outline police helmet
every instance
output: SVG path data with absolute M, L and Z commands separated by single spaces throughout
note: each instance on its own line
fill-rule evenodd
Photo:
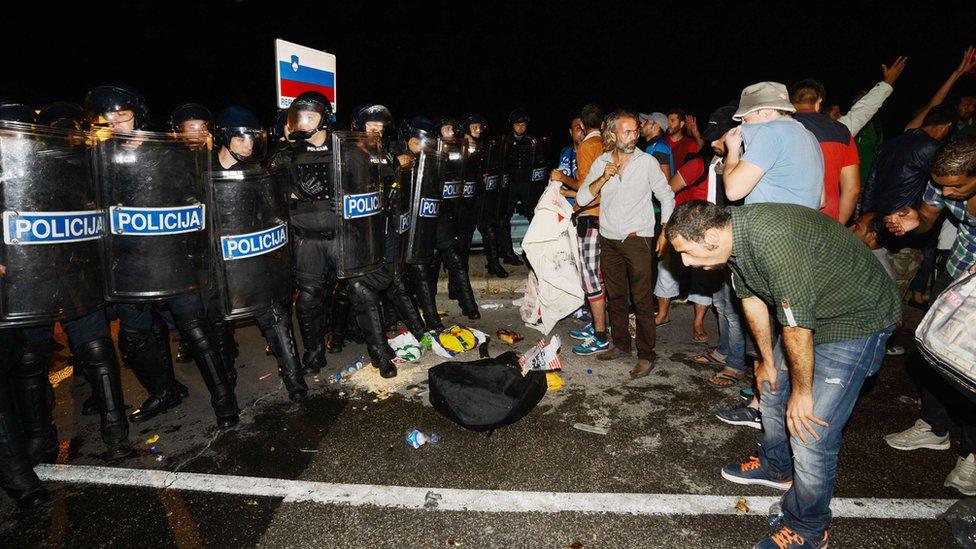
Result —
M 350 122 L 350 129 L 357 131 L 366 131 L 366 122 L 378 122 L 383 124 L 384 128 L 384 135 L 393 131 L 393 116 L 389 109 L 383 105 L 377 104 L 362 104 L 357 107 L 354 112 Z
M 510 125 L 518 123 L 526 123 L 530 122 L 530 116 L 524 109 L 518 108 L 510 112 L 508 119 Z
M 211 112 L 205 107 L 198 103 L 185 103 L 172 110 L 170 117 L 170 125 L 173 131 L 178 133 L 182 131 L 180 126 L 184 122 L 191 120 L 201 120 L 205 122 L 208 129 L 212 126 L 213 118 Z
M 427 140 L 436 138 L 434 124 L 427 116 L 416 116 L 404 121 L 401 125 L 399 131 L 399 140 L 406 144 L 412 138 L 416 138 L 422 140 Z
M 435 126 L 435 130 L 437 137 L 441 137 L 441 131 L 444 126 L 451 126 L 453 133 L 453 139 L 459 139 L 463 137 L 463 130 L 459 121 L 453 117 L 443 115 L 436 118 Z
M 90 122 L 94 125 L 105 125 L 111 121 L 105 114 L 128 110 L 134 112 L 134 129 L 144 129 L 148 124 L 148 108 L 143 95 L 130 86 L 122 84 L 106 85 L 95 87 L 86 95 L 84 106 Z
M 0 121 L 7 122 L 27 123 L 31 124 L 35 123 L 35 116 L 34 112 L 30 107 L 23 103 L 11 101 L 4 101 L 0 103 Z
M 308 139 L 317 132 L 328 128 L 332 121 L 332 105 L 328 98 L 320 92 L 314 91 L 306 91 L 295 98 L 288 108 L 287 123 L 290 128 L 305 128 L 303 129 L 293 129 L 290 137 L 301 139 Z M 315 123 L 310 116 L 318 113 L 320 119 Z
M 60 101 L 47 104 L 42 108 L 37 116 L 37 123 L 44 126 L 69 129 L 82 129 L 85 121 L 85 114 L 83 108 L 76 103 L 67 101 Z
M 268 135 L 255 115 L 245 108 L 237 106 L 231 106 L 220 112 L 215 123 L 215 138 L 217 147 L 225 147 L 237 161 L 247 163 L 260 161 L 264 156 L 267 145 Z M 240 144 L 240 148 L 231 145 L 234 138 L 238 138 L 243 140 Z M 245 154 L 240 151 L 250 149 L 249 153 Z

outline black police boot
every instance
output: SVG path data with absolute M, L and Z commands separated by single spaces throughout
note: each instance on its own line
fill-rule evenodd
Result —
M 427 275 L 426 267 L 422 265 L 410 265 L 410 283 L 412 284 L 424 321 L 427 330 L 442 331 L 444 326 L 437 311 L 436 298 L 436 286 L 432 286 L 430 280 Z
M 53 422 L 52 412 L 54 404 L 54 394 L 48 378 L 48 367 L 52 352 L 48 349 L 38 349 L 26 348 L 9 376 L 16 411 L 20 419 L 25 439 L 25 448 L 31 464 L 35 465 L 43 461 L 53 462 L 57 456 L 58 448 L 57 432 Z
M 510 275 L 503 267 L 499 261 L 497 245 L 497 239 L 494 227 L 488 226 L 482 232 L 483 247 L 486 260 L 486 271 L 493 276 L 500 278 L 506 278 Z
M 472 320 L 481 318 L 480 312 L 474 296 L 473 290 L 471 286 L 468 272 L 464 270 L 455 250 L 450 249 L 443 252 L 443 259 L 448 271 L 449 278 L 454 281 L 455 286 L 458 288 L 458 302 L 463 314 Z
M 33 469 L 23 438 L 20 425 L 6 391 L 0 391 L 0 485 L 15 501 L 20 509 L 26 511 L 33 509 L 49 501 L 49 497 Z
M 129 416 L 130 421 L 134 423 L 144 422 L 157 416 L 180 404 L 188 394 L 187 388 L 175 380 L 169 344 L 169 332 L 161 317 L 154 314 L 154 323 L 151 331 L 134 330 L 122 326 L 119 332 L 119 346 L 124 363 L 132 370 L 136 377 L 149 393 L 149 397 L 135 410 Z
M 384 332 L 379 307 L 379 297 L 376 291 L 360 280 L 352 279 L 349 283 L 351 300 L 353 300 L 356 319 L 365 336 L 368 353 L 372 360 L 374 366 L 379 368 L 381 376 L 385 378 L 391 378 L 397 376 L 397 370 L 392 361 L 396 356 L 394 352 L 389 345 Z
M 119 368 L 116 358 L 114 344 L 110 338 L 99 338 L 80 345 L 76 351 L 92 387 L 93 397 L 96 401 L 101 418 L 100 423 L 101 436 L 107 448 L 105 458 L 109 460 L 121 459 L 129 456 L 134 452 L 128 440 L 129 427 L 125 412 Z
M 333 354 L 342 352 L 344 345 L 346 333 L 346 327 L 349 322 L 349 314 L 351 310 L 351 303 L 349 298 L 347 285 L 341 281 L 337 281 L 332 294 L 332 306 L 330 310 L 329 321 L 329 333 L 326 345 L 328 353 Z
M 196 364 L 209 390 L 211 397 L 211 403 L 216 417 L 217 427 L 222 428 L 234 426 L 239 422 L 239 410 L 233 388 L 227 376 L 227 369 L 222 363 L 220 354 L 211 336 L 207 331 L 207 320 L 200 318 L 176 320 L 181 334 L 185 334 Z
M 319 288 L 300 287 L 295 306 L 304 350 L 302 359 L 303 375 L 317 374 L 326 364 L 324 346 L 326 323 L 323 291 Z
M 407 328 L 419 341 L 423 336 L 425 329 L 424 323 L 409 297 L 404 281 L 401 277 L 397 276 L 384 292 L 384 296 L 395 310 L 397 315 L 407 327 Z
M 288 392 L 290 400 L 297 402 L 305 400 L 308 394 L 308 390 L 297 355 L 290 316 L 284 308 L 279 309 L 276 304 L 269 312 L 273 319 L 271 324 L 263 327 L 263 334 L 272 349 L 277 361 L 279 374 Z
M 217 348 L 226 371 L 228 380 L 230 382 L 232 390 L 236 388 L 237 379 L 238 377 L 235 364 L 236 360 L 239 355 L 239 348 L 234 336 L 232 322 L 222 319 L 211 321 L 214 338 L 214 343 Z

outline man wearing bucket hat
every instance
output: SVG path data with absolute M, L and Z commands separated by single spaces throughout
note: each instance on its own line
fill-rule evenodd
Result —
M 727 197 L 731 200 L 743 199 L 746 204 L 763 202 L 792 203 L 816 209 L 820 209 L 823 192 L 823 160 L 819 145 L 814 135 L 790 116 L 797 110 L 790 101 L 786 86 L 776 82 L 761 82 L 748 86 L 743 90 L 733 119 L 744 123 L 740 127 L 731 129 L 726 135 L 726 145 L 728 149 L 724 179 Z M 746 150 L 743 154 L 741 147 L 744 142 Z
M 762 82 L 746 87 L 743 91 L 733 119 L 742 121 L 743 125 L 727 132 L 725 136 L 727 155 L 725 160 L 724 181 L 727 198 L 732 201 L 742 199 L 747 204 L 768 202 L 779 203 L 792 203 L 818 210 L 823 204 L 823 163 L 821 150 L 817 138 L 790 115 L 796 110 L 791 102 L 785 85 L 773 82 Z M 762 429 L 765 421 L 759 399 L 755 397 L 744 405 L 718 411 L 715 416 L 725 423 Z M 736 357 L 731 367 L 709 380 L 714 386 L 733 386 L 730 381 L 738 377 Z M 781 348 L 776 344 L 777 361 L 781 361 Z M 729 351 L 738 358 L 738 346 Z M 732 313 L 726 317 L 734 321 L 735 310 L 731 308 Z M 740 150 L 744 139 L 746 152 Z M 764 364 L 756 363 L 755 368 L 762 368 Z M 741 321 L 738 329 L 744 329 Z

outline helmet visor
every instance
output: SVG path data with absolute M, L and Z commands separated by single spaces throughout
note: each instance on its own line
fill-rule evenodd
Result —
M 258 129 L 242 127 L 224 129 L 226 139 L 224 145 L 235 159 L 240 162 L 249 163 L 259 162 L 264 158 L 267 148 L 268 136 L 266 131 Z

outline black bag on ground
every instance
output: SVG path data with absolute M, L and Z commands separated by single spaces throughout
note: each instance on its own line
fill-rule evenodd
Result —
M 526 415 L 541 401 L 547 390 L 546 376 L 541 372 L 530 372 L 524 378 L 521 374 L 518 359 L 513 352 L 506 352 L 494 358 L 488 358 L 470 362 L 445 362 L 428 370 L 431 405 L 441 414 L 465 428 L 479 432 L 488 431 L 489 436 L 495 429 L 514 423 Z

